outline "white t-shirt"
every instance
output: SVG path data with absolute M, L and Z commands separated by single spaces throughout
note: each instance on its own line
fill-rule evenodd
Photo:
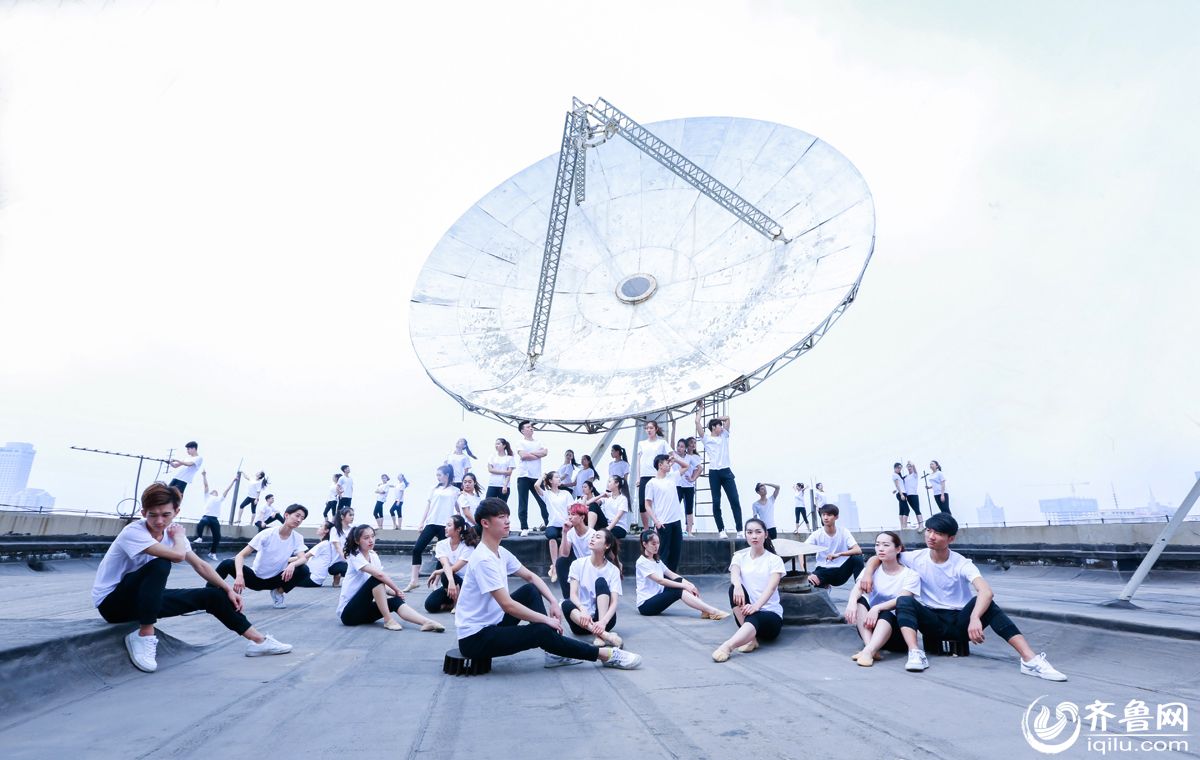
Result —
M 805 492 L 802 491 L 795 494 L 794 499 L 794 508 L 803 508 L 807 512 L 806 496 Z
M 286 539 L 280 536 L 280 529 L 272 526 L 256 534 L 248 544 L 256 550 L 252 566 L 254 573 L 260 578 L 270 578 L 281 573 L 286 567 L 290 558 L 297 553 L 307 551 L 303 538 L 298 531 L 293 530 Z
M 754 516 L 761 520 L 768 529 L 776 527 L 775 516 L 775 509 L 776 497 L 772 496 L 768 496 L 765 504 L 757 500 L 753 502 L 753 512 Z
M 181 525 L 179 532 L 174 541 L 165 530 L 162 541 L 154 540 L 143 519 L 124 527 L 107 551 L 98 567 L 92 590 L 92 598 L 94 606 L 98 606 L 119 584 L 124 576 L 139 569 L 153 559 L 145 550 L 157 543 L 172 549 L 179 547 L 191 551 L 190 544 Z
M 375 490 L 376 501 L 381 504 L 387 501 L 388 494 L 390 490 L 390 483 L 380 481 Z
M 756 559 L 751 557 L 751 548 L 746 548 L 734 553 L 730 567 L 740 567 L 742 583 L 749 596 L 746 603 L 755 604 L 762 595 L 773 574 L 778 573 L 782 577 L 785 571 L 782 559 L 774 553 L 766 551 Z M 759 608 L 783 616 L 778 584 L 767 602 Z
M 249 484 L 247 492 L 247 498 L 256 499 L 263 488 L 263 481 L 260 479 L 255 479 Z
M 445 463 L 451 466 L 453 470 L 452 483 L 461 483 L 466 472 L 470 469 L 471 459 L 466 453 L 452 453 L 445 458 Z
M 575 465 L 564 463 L 557 470 L 562 484 L 574 483 L 574 475 L 577 470 Z
M 664 563 L 660 560 L 656 561 L 641 555 L 636 562 L 636 604 L 639 606 L 648 599 L 652 598 L 665 590 L 664 586 L 650 578 L 651 574 L 656 574 L 665 579 L 668 571 Z
M 842 556 L 830 561 L 825 558 L 830 554 L 842 552 L 858 545 L 852 533 L 844 528 L 835 525 L 835 534 L 831 536 L 826 532 L 824 526 L 819 526 L 805 541 L 810 544 L 822 547 L 826 550 L 817 556 L 817 567 L 839 567 L 847 561 L 848 556 Z
M 932 560 L 929 548 L 916 551 L 906 551 L 901 553 L 899 559 L 902 564 L 916 571 L 920 578 L 920 586 L 919 601 L 926 606 L 935 609 L 961 609 L 976 595 L 971 583 L 981 575 L 973 562 L 957 552 L 951 551 L 946 562 L 938 564 Z
M 207 499 L 205 507 L 205 516 L 219 517 L 223 499 L 219 496 L 213 496 L 209 495 Z
M 470 523 L 474 524 L 475 520 L 475 511 L 482 499 L 479 493 L 469 494 L 465 492 L 460 492 L 456 500 L 456 506 L 466 517 Z
M 668 477 L 662 478 L 656 477 L 647 482 L 645 492 L 646 499 L 651 503 L 655 515 L 662 524 L 669 524 L 683 519 L 683 512 L 674 480 Z
M 341 475 L 336 483 L 342 488 L 341 498 L 352 499 L 353 493 L 353 480 L 351 476 L 347 475 Z
M 932 493 L 936 496 L 943 495 L 945 492 L 945 477 L 942 471 L 939 470 L 932 473 L 929 477 L 929 482 L 932 488 Z
M 493 455 L 489 461 L 489 466 L 494 469 L 503 470 L 507 469 L 511 470 L 515 468 L 515 457 L 510 455 Z M 490 473 L 488 485 L 492 487 L 503 487 L 509 484 L 510 475 Z
M 892 476 L 893 486 L 897 493 L 903 495 L 905 492 L 903 475 L 894 471 L 893 472 Z
M 907 591 L 916 597 L 920 595 L 920 578 L 915 571 L 907 567 L 902 566 L 900 572 L 893 576 L 886 573 L 881 565 L 872 576 L 873 589 L 868 596 L 868 602 L 872 606 L 895 599 Z
M 444 559 L 448 560 L 448 563 L 452 568 L 459 560 L 468 559 L 473 552 L 473 547 L 467 545 L 465 541 L 460 541 L 456 550 L 451 547 L 451 539 L 447 538 L 438 541 L 435 545 L 435 557 L 439 562 L 439 567 L 441 567 L 440 560 Z M 460 574 L 465 571 L 465 567 L 459 570 Z
M 575 476 L 575 483 L 572 490 L 576 498 L 582 498 L 583 483 L 595 480 L 595 471 L 591 468 L 581 468 Z
M 338 499 L 337 484 L 335 484 L 330 486 L 327 498 L 327 502 L 336 502 Z
M 594 617 L 597 610 L 596 604 L 595 583 L 598 578 L 604 578 L 607 583 L 612 594 L 619 596 L 623 594 L 620 572 L 613 563 L 606 561 L 602 567 L 596 568 L 589 555 L 572 561 L 568 575 L 569 579 L 579 582 L 578 595 L 583 609 L 590 615 Z M 618 601 L 613 599 L 614 604 Z
M 497 554 L 481 542 L 470 555 L 455 608 L 455 625 L 459 640 L 466 638 L 489 626 L 498 624 L 504 617 L 503 610 L 493 596 L 491 592 L 507 587 L 507 577 L 519 571 L 522 565 L 508 550 L 501 546 Z
M 378 570 L 383 569 L 377 553 L 371 551 L 369 557 L 364 556 L 361 551 L 346 558 L 348 569 L 342 583 L 339 601 L 335 614 L 340 618 L 342 612 L 352 598 L 366 583 L 371 575 L 363 569 L 369 565 Z
M 549 519 L 547 526 L 562 528 L 565 522 L 568 508 L 572 502 L 572 493 L 560 488 L 557 492 L 550 490 L 543 491 L 543 499 L 547 508 Z
M 575 529 L 569 529 L 564 531 L 564 540 L 569 541 L 573 549 L 575 558 L 585 558 L 590 556 L 590 552 L 589 543 L 592 531 L 585 529 L 584 534 L 580 536 Z
M 677 485 L 684 488 L 695 488 L 695 474 L 701 463 L 701 457 L 695 454 L 687 454 L 684 458 L 688 463 L 688 468 L 680 473 Z
M 196 456 L 193 461 L 194 464 L 177 467 L 170 475 L 171 479 L 181 481 L 190 484 L 195 476 L 201 470 L 203 463 L 203 456 Z
M 520 477 L 539 478 L 542 473 L 542 458 L 537 458 L 526 460 L 520 458 L 521 453 L 531 453 L 543 448 L 541 444 L 535 440 L 527 440 L 522 437 L 517 443 L 516 453 L 518 461 L 516 475 Z
M 620 527 L 628 532 L 631 518 L 628 499 L 623 495 L 618 494 L 617 496 L 607 498 L 601 502 L 601 507 L 602 511 L 610 525 L 610 529 L 613 527 Z M 619 521 L 615 521 L 618 511 L 624 511 Z
M 671 448 L 665 439 L 659 438 L 654 441 L 644 440 L 638 443 L 639 477 L 655 477 L 657 473 L 653 462 L 657 455 L 667 455 L 671 452 Z
M 617 477 L 628 478 L 630 467 L 629 463 L 627 461 L 619 460 L 612 460 L 609 465 L 608 472 L 610 478 Z
M 309 568 L 311 580 L 320 585 L 329 577 L 329 565 L 342 560 L 335 547 L 328 539 L 318 543 L 311 551 L 312 555 L 305 565 Z
M 904 488 L 904 492 L 908 495 L 919 495 L 919 476 L 915 473 L 910 473 L 903 476 Z
M 827 503 L 826 496 L 824 492 L 818 489 L 812 490 L 813 506 L 814 512 L 818 511 L 823 506 Z
M 257 513 L 257 521 L 264 522 L 272 516 L 279 513 L 278 511 L 274 506 L 272 502 L 264 501 L 260 506 L 260 508 Z
M 451 485 L 445 486 L 436 486 L 431 490 L 429 498 L 429 511 L 426 521 L 426 525 L 440 525 L 445 523 L 455 511 L 458 496 L 460 492 L 457 488 Z
M 728 430 L 723 430 L 721 436 L 714 436 L 709 433 L 704 434 L 703 441 L 709 464 L 709 471 L 730 468 L 729 435 Z
M 399 478 L 391 483 L 391 501 L 398 503 L 403 503 L 404 499 L 404 495 L 407 487 L 407 482 Z

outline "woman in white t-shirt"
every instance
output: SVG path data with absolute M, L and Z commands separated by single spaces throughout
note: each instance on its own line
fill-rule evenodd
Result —
M 425 608 L 428 613 L 451 611 L 456 603 L 463 579 L 462 575 L 472 552 L 479 539 L 474 527 L 466 522 L 462 515 L 454 515 L 445 523 L 447 538 L 440 541 L 435 545 L 435 557 L 440 566 L 429 576 L 428 585 L 432 587 L 437 586 L 425 599 Z
M 618 553 L 619 542 L 610 531 L 591 531 L 588 542 L 589 555 L 574 560 L 569 569 L 569 598 L 562 602 L 562 611 L 574 633 L 578 635 L 594 634 L 593 645 L 599 647 L 605 646 L 622 647 L 622 639 L 615 630 L 618 597 L 622 595 L 622 570 Z
M 462 489 L 456 499 L 456 513 L 462 516 L 468 524 L 473 526 L 475 521 L 474 512 L 481 500 L 481 496 L 476 476 L 472 473 L 468 473 L 463 476 Z
M 752 503 L 753 515 L 762 521 L 767 528 L 768 537 L 773 540 L 778 537 L 775 522 L 775 504 L 780 491 L 780 485 L 768 483 L 757 483 L 754 490 L 758 496 L 758 500 Z M 773 489 L 773 493 L 768 497 L 767 489 Z
M 333 522 L 333 527 L 327 537 L 338 554 L 338 561 L 344 562 L 345 558 L 344 547 L 346 538 L 353 527 L 355 515 L 353 508 L 349 507 L 344 507 L 337 511 Z M 340 587 L 345 570 L 344 565 L 340 572 L 331 571 L 333 580 L 332 587 Z
M 907 647 L 901 635 L 895 612 L 898 599 L 903 596 L 915 596 L 920 591 L 920 577 L 915 571 L 900 564 L 899 555 L 905 549 L 900 536 L 892 531 L 883 531 L 876 536 L 875 555 L 882 562 L 872 575 L 872 591 L 865 597 L 859 584 L 853 584 L 844 614 L 847 624 L 855 625 L 864 645 L 852 658 L 860 666 L 869 667 L 880 658 L 880 649 L 896 652 L 907 652 Z
M 580 468 L 575 475 L 574 482 L 572 488 L 573 495 L 578 499 L 582 498 L 584 484 L 595 482 L 596 474 L 590 455 L 584 454 L 581 458 Z
M 677 489 L 681 502 L 683 503 L 686 517 L 685 536 L 690 536 L 694 534 L 694 511 L 696 488 L 696 483 L 702 472 L 702 460 L 697 451 L 697 444 L 695 436 L 678 440 L 676 451 L 685 461 L 687 466 L 676 465 L 679 469 Z
M 587 524 L 589 512 L 586 506 L 579 501 L 570 505 L 564 525 L 559 555 L 555 561 L 555 568 L 562 595 L 566 599 L 570 592 L 568 575 L 572 561 L 590 555 L 589 538 L 593 531 Z
M 794 486 L 796 494 L 794 498 L 794 515 L 795 523 L 794 534 L 798 535 L 809 530 L 809 522 L 807 510 L 807 497 L 805 484 L 801 482 L 797 482 Z
M 631 518 L 629 507 L 629 494 L 628 485 L 624 477 L 614 476 L 609 479 L 607 492 L 599 497 L 599 511 L 595 517 L 589 516 L 589 527 L 596 528 L 599 524 L 601 516 L 605 518 L 607 529 L 611 530 L 618 539 L 622 540 L 627 536 Z M 595 512 L 593 505 L 589 504 L 589 512 Z
M 381 561 L 373 550 L 375 543 L 375 530 L 367 524 L 354 528 L 347 537 L 345 551 L 349 565 L 336 612 L 342 625 L 351 626 L 369 624 L 382 619 L 387 630 L 396 631 L 402 630 L 401 624 L 392 616 L 396 612 L 400 619 L 420 625 L 422 631 L 443 632 L 445 628 L 404 603 L 404 593 L 383 570 Z
M 516 466 L 516 460 L 509 442 L 503 438 L 497 438 L 495 442 L 496 453 L 490 458 L 488 463 L 489 481 L 486 493 L 487 498 L 501 498 L 506 504 L 510 493 L 511 476 Z
M 437 484 L 431 491 L 421 522 L 420 532 L 413 549 L 410 581 L 403 591 L 407 592 L 419 587 L 419 576 L 423 553 L 434 539 L 441 540 L 445 538 L 445 522 L 456 512 L 459 489 L 451 483 L 453 468 L 448 464 L 442 464 L 436 470 Z
M 316 536 L 318 543 L 307 551 L 308 560 L 307 565 L 310 572 L 310 578 L 313 583 L 319 586 L 323 585 L 324 581 L 331 576 L 336 576 L 339 580 L 346 572 L 348 567 L 346 561 L 341 556 L 337 547 L 329 538 L 334 525 L 332 522 L 326 521 L 318 528 Z
M 444 459 L 444 464 L 452 466 L 451 484 L 455 487 L 461 489 L 463 476 L 471 470 L 471 461 L 478 459 L 471 451 L 466 438 L 461 438 L 456 441 L 454 451 Z
M 657 475 L 654 459 L 660 455 L 665 455 L 671 458 L 674 464 L 677 457 L 666 440 L 662 439 L 663 431 L 658 422 L 651 420 L 645 423 L 644 428 L 646 439 L 638 443 L 637 447 L 638 469 L 638 510 L 643 529 L 649 527 L 649 519 L 645 507 L 645 491 L 647 483 Z
M 630 472 L 630 466 L 626 450 L 620 445 L 615 444 L 611 447 L 610 454 L 612 460 L 609 465 L 608 471 L 609 477 L 621 477 L 628 480 Z
M 241 523 L 243 513 L 246 506 L 250 506 L 252 515 L 251 522 L 255 522 L 255 517 L 259 496 L 263 489 L 270 483 L 264 471 L 259 471 L 253 479 L 241 471 L 235 479 L 235 482 L 239 477 L 250 481 L 246 496 L 240 504 L 238 509 L 237 524 Z
M 579 465 L 576 461 L 574 451 L 569 449 L 564 452 L 564 463 L 559 467 L 558 471 L 561 481 L 561 487 L 569 492 L 574 493 L 575 477 L 579 469 Z
M 547 506 L 547 521 L 545 530 L 548 546 L 550 563 L 549 578 L 552 583 L 556 582 L 558 577 L 555 562 L 558 556 L 559 546 L 567 513 L 567 509 L 571 502 L 571 493 L 560 488 L 561 480 L 560 473 L 556 471 L 546 474 L 535 486 L 536 491 Z
M 657 531 L 648 529 L 640 535 L 641 555 L 636 562 L 636 601 L 639 613 L 646 616 L 658 616 L 677 601 L 681 600 L 688 606 L 699 611 L 701 619 L 720 620 L 729 617 L 730 613 L 719 610 L 703 601 L 697 588 L 694 584 L 667 568 L 659 556 L 660 541 Z
M 776 639 L 782 628 L 782 607 L 779 596 L 778 585 L 784 573 L 783 561 L 775 553 L 764 522 L 757 518 L 751 518 L 744 524 L 744 531 L 749 547 L 734 553 L 730 568 L 731 582 L 729 597 L 734 616 L 739 626 L 737 632 L 713 652 L 712 659 L 719 663 L 727 661 L 733 651 L 748 653 L 757 649 L 760 643 Z
M 584 484 L 579 501 L 588 508 L 588 516 L 586 520 L 588 529 L 607 529 L 611 527 L 602 506 L 607 496 L 599 492 L 594 481 Z
M 932 490 L 933 499 L 940 512 L 950 513 L 950 501 L 946 486 L 946 479 L 938 461 L 936 460 L 931 460 L 930 465 L 931 474 L 929 477 L 928 482 Z

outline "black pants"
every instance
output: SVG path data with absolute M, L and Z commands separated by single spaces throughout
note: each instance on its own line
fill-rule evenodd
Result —
M 806 528 L 808 528 L 808 517 L 806 509 L 803 507 L 795 507 L 794 510 L 796 523 L 798 527 L 802 525 Z
M 331 563 L 327 571 L 329 576 L 344 576 L 348 569 L 348 564 L 344 559 Z
M 910 512 L 910 508 L 907 500 L 904 494 L 895 494 L 898 504 L 899 516 L 908 516 Z
M 736 620 L 736 612 L 734 616 L 735 623 L 739 628 L 742 623 L 750 623 L 755 629 L 755 637 L 760 641 L 772 641 L 778 637 L 782 629 L 782 617 L 776 613 L 760 609 L 759 611 L 748 616 L 739 624 Z M 728 590 L 729 601 L 732 610 L 734 605 L 733 598 L 733 586 L 731 585 Z M 743 593 L 748 604 L 750 596 L 743 585 Z
M 639 515 L 646 512 L 645 499 L 645 492 L 646 484 L 651 480 L 651 476 L 643 476 L 639 478 L 637 493 L 638 491 L 638 507 L 637 512 Z
M 694 514 L 695 492 L 695 487 L 677 487 L 677 494 L 684 506 L 685 514 L 690 516 Z
M 323 518 L 330 521 L 336 521 L 338 500 L 333 500 L 325 503 L 324 509 L 322 513 Z
M 921 516 L 920 502 L 919 495 L 915 494 L 906 494 L 906 500 L 910 509 L 919 517 Z
M 446 538 L 444 525 L 427 524 L 422 530 L 414 546 L 412 557 L 412 566 L 420 566 L 422 562 L 422 554 L 434 538 L 441 540 Z
M 736 528 L 739 532 L 743 529 L 740 500 L 736 488 L 735 476 L 730 468 L 721 468 L 709 472 L 708 476 L 712 497 L 713 515 L 719 532 L 724 530 L 724 522 L 721 508 L 722 502 L 722 488 L 728 498 L 733 515 Z
M 273 522 L 278 522 L 282 525 L 285 521 L 283 515 L 279 513 L 275 513 L 270 517 L 265 520 L 258 523 L 260 525 L 260 529 L 264 529 Z
M 381 583 L 379 579 L 370 577 L 364 584 L 351 598 L 343 609 L 340 618 L 343 625 L 350 626 L 369 624 L 379 620 L 382 616 L 373 597 L 373 589 Z M 387 605 L 390 612 L 396 612 L 404 602 L 399 597 L 389 596 L 387 600 Z
M 777 538 L 777 527 L 771 527 L 767 529 L 767 534 L 769 538 L 773 540 Z
M 211 544 L 210 553 L 215 554 L 218 550 L 221 539 L 221 533 L 220 522 L 218 518 L 210 515 L 206 515 L 198 522 L 196 534 L 194 542 L 198 544 L 201 540 L 202 535 L 206 526 L 208 527 L 211 537 Z
M 531 494 L 539 507 L 545 524 L 549 522 L 548 511 L 544 501 L 533 487 L 537 479 L 525 477 L 521 477 L 517 479 L 518 501 L 518 518 L 522 530 L 528 530 L 528 500 Z
M 618 525 L 615 525 L 610 528 L 610 530 L 618 540 L 623 540 L 627 535 L 627 531 L 622 527 Z
M 597 504 L 593 504 L 589 506 L 589 512 L 597 515 L 595 526 L 595 530 L 603 530 L 608 528 L 609 524 L 608 518 L 604 514 L 602 508 Z
M 894 610 L 888 610 L 878 613 L 878 622 L 887 622 L 891 628 L 888 640 L 884 644 L 883 649 L 893 652 L 905 652 L 907 648 L 900 631 L 900 626 Z M 860 596 L 857 604 L 864 608 L 863 614 L 870 609 L 870 605 L 865 596 Z
M 569 574 L 570 566 L 575 558 L 573 549 L 571 556 L 565 557 L 560 556 L 556 559 L 554 564 L 561 593 L 564 599 L 568 599 L 570 592 Z
M 441 586 L 432 591 L 426 598 L 424 602 L 425 611 L 432 613 L 442 612 L 444 607 L 448 607 L 454 605 L 448 594 L 448 580 L 444 571 L 441 577 Z M 454 578 L 456 586 L 461 591 L 463 580 L 460 575 L 455 574 Z
M 571 616 L 572 611 L 579 609 L 568 597 L 561 604 L 563 615 L 568 622 L 571 630 L 577 635 L 585 635 L 591 632 L 575 623 Z M 594 592 L 597 600 L 603 596 L 608 597 L 610 606 L 616 603 L 605 578 L 597 578 L 594 587 Z M 605 631 L 611 631 L 615 626 L 617 614 L 616 611 L 605 626 Z M 600 614 L 598 602 L 597 609 L 592 616 L 592 620 L 598 620 Z
M 902 596 L 897 599 L 896 615 L 900 627 L 920 630 L 923 637 L 943 640 L 964 641 L 968 639 L 968 627 L 977 599 L 974 598 L 960 610 L 928 608 L 910 596 Z M 990 626 L 994 632 L 1006 641 L 1021 633 L 1019 629 L 1003 611 L 993 601 L 980 618 L 983 627 Z
M 659 615 L 676 602 L 682 598 L 683 588 L 664 587 L 663 591 L 648 599 L 641 603 L 638 607 L 639 613 L 646 616 L 652 616 Z
M 339 511 L 344 508 L 348 508 L 351 507 L 352 497 L 340 497 L 337 501 L 337 508 Z
M 247 506 L 251 507 L 252 514 L 256 513 L 255 512 L 257 503 L 257 498 L 248 496 L 243 499 L 243 500 L 239 506 L 239 510 L 243 510 Z
M 396 502 L 389 508 L 389 514 L 393 516 L 398 520 L 402 519 L 402 510 L 403 502 Z
M 381 501 L 376 501 L 373 511 L 373 515 L 376 520 L 382 520 L 384 512 L 384 503 Z
M 950 499 L 948 494 L 941 494 L 943 495 L 933 497 L 940 512 L 949 513 L 951 512 L 950 507 Z
M 181 494 L 187 489 L 188 483 L 182 480 L 178 479 L 171 479 L 173 480 L 169 483 L 169 487 L 173 487 L 179 490 Z
M 505 491 L 502 486 L 489 486 L 487 489 L 485 498 L 499 498 L 507 504 L 510 491 Z
M 842 565 L 835 567 L 817 567 L 812 572 L 820 581 L 819 586 L 823 588 L 842 585 L 851 578 L 857 578 L 864 568 L 864 562 L 860 554 L 847 557 Z
M 136 622 L 142 625 L 152 625 L 162 618 L 176 616 L 195 611 L 203 610 L 214 616 L 226 627 L 241 636 L 252 626 L 246 617 L 236 610 L 225 591 L 212 586 L 186 589 L 165 589 L 172 563 L 165 558 L 154 558 L 140 568 L 124 576 L 116 588 L 103 599 L 97 610 L 108 623 Z
M 595 662 L 599 657 L 599 648 L 575 639 L 563 636 L 548 625 L 540 623 L 517 625 L 522 621 L 506 613 L 500 623 L 485 628 L 467 637 L 458 639 L 459 650 L 467 658 L 488 658 L 504 656 L 535 648 L 563 657 Z M 545 607 L 539 591 L 533 584 L 526 584 L 510 595 L 512 599 L 541 614 L 545 614 Z
M 678 567 L 681 559 L 682 541 L 682 521 L 676 521 L 664 524 L 657 532 L 660 540 L 659 554 L 667 568 L 674 572 Z
M 305 565 L 299 565 L 295 569 L 289 581 L 282 580 L 282 572 L 267 578 L 261 578 L 249 567 L 243 567 L 243 578 L 246 588 L 253 590 L 273 590 L 278 589 L 286 593 L 297 587 L 320 587 L 311 578 L 310 569 Z M 217 573 L 222 579 L 237 575 L 234 559 L 230 558 L 219 563 L 216 568 Z

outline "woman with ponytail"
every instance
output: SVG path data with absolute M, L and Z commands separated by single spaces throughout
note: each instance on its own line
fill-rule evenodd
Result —
M 739 627 L 735 634 L 713 652 L 712 659 L 719 663 L 727 661 L 733 651 L 748 653 L 758 648 L 760 642 L 775 640 L 782 629 L 782 607 L 777 586 L 784 574 L 783 561 L 775 552 L 765 524 L 759 518 L 752 518 L 745 523 L 744 530 L 749 547 L 735 553 L 730 566 L 731 582 L 729 597 L 734 617 Z
M 382 619 L 386 630 L 401 631 L 403 626 L 394 618 L 394 612 L 401 619 L 421 626 L 421 631 L 444 632 L 444 626 L 422 615 L 410 606 L 404 604 L 404 593 L 383 570 L 381 561 L 374 551 L 375 530 L 366 524 L 352 529 L 346 539 L 345 550 L 348 567 L 337 610 L 338 619 L 346 626 L 369 624 Z
M 697 588 L 689 581 L 666 567 L 659 557 L 660 540 L 657 531 L 649 528 L 640 534 L 641 554 L 636 565 L 636 599 L 639 613 L 646 616 L 656 616 L 663 612 L 675 602 L 681 600 L 688 606 L 699 611 L 701 619 L 722 620 L 728 617 L 730 613 L 719 610 L 703 601 Z
M 471 461 L 478 459 L 471 451 L 466 438 L 460 438 L 456 442 L 454 451 L 444 459 L 444 464 L 452 467 L 452 476 L 451 483 L 457 488 L 461 489 L 463 478 L 471 468 Z
M 562 602 L 562 610 L 573 632 L 578 635 L 594 634 L 593 646 L 622 647 L 622 639 L 615 631 L 618 598 L 622 595 L 622 570 L 618 552 L 618 541 L 611 531 L 592 531 L 589 538 L 589 555 L 573 561 L 569 569 L 570 598 Z
M 419 587 L 419 575 L 424 551 L 434 539 L 441 540 L 445 538 L 445 523 L 457 510 L 457 498 L 460 492 L 451 482 L 453 467 L 447 463 L 438 467 L 436 471 L 437 484 L 431 491 L 420 525 L 420 533 L 413 547 L 410 582 L 403 591 L 411 591 Z
M 462 582 L 462 574 L 470 556 L 479 539 L 473 526 L 460 515 L 455 514 L 447 521 L 445 526 L 447 537 L 435 544 L 435 558 L 441 566 L 431 574 L 428 584 L 431 588 L 440 581 L 441 585 L 427 596 L 424 604 L 427 612 L 434 613 L 453 610 Z

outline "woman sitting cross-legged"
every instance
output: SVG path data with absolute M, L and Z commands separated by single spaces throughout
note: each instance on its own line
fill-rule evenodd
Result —
M 337 610 L 338 619 L 346 626 L 368 624 L 383 619 L 385 629 L 393 631 L 403 630 L 400 624 L 392 615 L 396 612 L 402 620 L 421 625 L 421 631 L 442 632 L 446 629 L 440 624 L 426 617 L 404 603 L 404 593 L 383 570 L 381 560 L 373 550 L 375 543 L 375 530 L 366 524 L 352 529 L 346 539 L 345 551 L 348 567 Z M 387 596 L 389 590 L 394 596 Z
M 666 567 L 659 557 L 660 540 L 656 531 L 649 528 L 640 534 L 641 554 L 636 565 L 636 595 L 639 614 L 656 617 L 677 601 L 681 600 L 688 606 L 699 611 L 701 619 L 722 620 L 730 616 L 728 612 L 719 610 L 703 601 L 697 588 L 689 581 Z

